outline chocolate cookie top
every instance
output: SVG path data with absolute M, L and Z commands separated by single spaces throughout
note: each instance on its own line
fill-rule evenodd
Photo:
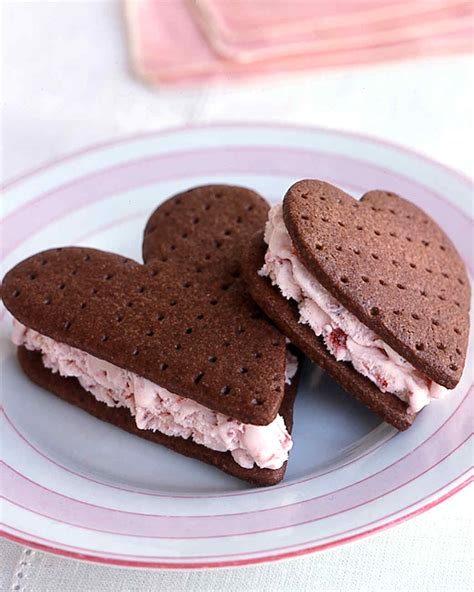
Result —
M 305 265 L 328 290 L 363 323 L 369 327 L 397 352 L 435 382 L 453 389 L 461 378 L 467 349 L 469 326 L 470 288 L 465 266 L 453 244 L 437 224 L 418 207 L 393 193 L 381 191 L 369 191 L 358 201 L 334 186 L 317 180 L 304 180 L 293 185 L 285 195 L 283 206 L 284 220 L 298 255 Z
M 17 320 L 43 334 L 145 377 L 174 393 L 194 400 L 210 408 L 247 423 L 265 425 L 272 421 L 280 409 L 283 397 L 286 350 L 284 337 L 264 319 L 244 291 L 240 278 L 239 251 L 257 227 L 263 226 L 267 213 L 266 203 L 253 192 L 242 189 L 226 188 L 226 199 L 214 196 L 214 189 L 201 188 L 192 200 L 183 195 L 183 204 L 176 204 L 177 197 L 165 203 L 152 217 L 161 224 L 154 236 L 162 238 L 158 256 L 145 266 L 118 255 L 92 249 L 72 247 L 45 251 L 27 259 L 15 267 L 5 276 L 2 288 L 3 302 Z M 192 229 L 200 224 L 202 229 L 195 236 Z M 200 221 L 194 222 L 199 203 Z M 163 219 L 156 218 L 164 211 Z

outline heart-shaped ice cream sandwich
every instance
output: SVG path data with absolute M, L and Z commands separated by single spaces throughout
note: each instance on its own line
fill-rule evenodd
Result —
M 289 449 L 295 381 L 289 386 L 289 374 L 294 374 L 296 360 L 287 356 L 285 338 L 264 319 L 246 294 L 240 276 L 240 256 L 251 235 L 264 224 L 269 206 L 251 190 L 231 187 L 205 187 L 172 198 L 159 207 L 148 224 L 144 252 L 158 254 L 145 266 L 118 255 L 86 248 L 55 249 L 37 254 L 14 267 L 4 278 L 2 293 L 4 303 L 14 317 L 14 337 L 23 369 L 32 380 L 96 416 L 181 453 L 208 462 L 233 475 L 260 485 L 272 485 L 283 478 Z
M 264 236 L 260 232 L 253 239 L 245 269 L 249 290 L 258 304 L 292 342 L 326 370 L 350 393 L 398 429 L 404 429 L 411 425 L 416 413 L 433 399 L 443 397 L 445 389 L 453 389 L 460 380 L 465 360 L 469 328 L 470 286 L 463 261 L 450 240 L 437 224 L 417 206 L 391 192 L 369 191 L 358 201 L 334 186 L 313 179 L 295 183 L 286 193 L 283 203 L 271 208 Z

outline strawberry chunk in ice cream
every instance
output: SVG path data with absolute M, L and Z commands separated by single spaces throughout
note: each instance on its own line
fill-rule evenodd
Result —
M 199 444 L 216 451 L 229 451 L 240 466 L 251 469 L 255 464 L 260 468 L 279 469 L 288 458 L 289 451 L 292 447 L 292 440 L 282 416 L 278 415 L 271 423 L 265 426 L 246 424 L 205 407 L 197 402 L 170 392 L 164 388 L 146 379 L 87 353 L 54 340 L 26 327 L 14 319 L 12 339 L 17 346 L 23 346 L 29 350 L 41 352 L 44 366 L 52 371 L 66 377 L 75 377 L 84 389 L 100 401 L 111 407 L 126 407 L 135 418 L 138 428 L 156 430 L 169 436 L 188 438 Z M 297 359 L 287 351 L 287 369 L 284 380 L 289 384 L 297 369 Z
M 332 355 L 339 361 L 350 362 L 357 371 L 375 383 L 382 392 L 392 393 L 408 404 L 408 412 L 417 413 L 433 399 L 443 398 L 446 389 L 432 381 L 416 369 L 384 342 L 370 329 L 362 323 L 333 297 L 304 266 L 297 256 L 290 236 L 284 223 L 282 205 L 278 204 L 271 208 L 265 231 L 265 241 L 268 246 L 263 267 L 260 271 L 260 275 L 269 277 L 274 285 L 278 287 L 284 297 L 297 302 L 300 316 L 300 322 L 310 326 L 316 336 L 321 337 Z

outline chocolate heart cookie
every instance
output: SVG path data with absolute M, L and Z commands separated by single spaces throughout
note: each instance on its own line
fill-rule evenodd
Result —
M 296 358 L 287 356 L 285 338 L 265 320 L 245 292 L 240 276 L 240 256 L 251 235 L 264 224 L 269 206 L 255 193 L 245 189 L 224 186 L 200 188 L 173 198 L 161 205 L 149 221 L 145 238 L 146 259 L 157 253 L 145 266 L 121 256 L 92 249 L 71 247 L 41 252 L 15 266 L 4 278 L 1 297 L 14 318 L 14 341 L 19 347 L 20 364 L 32 380 L 98 417 L 189 456 L 199 458 L 241 478 L 266 486 L 282 479 L 291 442 L 289 433 L 296 382 L 289 386 L 290 376 L 296 372 Z
M 470 287 L 464 264 L 452 243 L 434 220 L 412 203 L 390 192 L 370 191 L 358 201 L 339 189 L 321 181 L 305 180 L 294 184 L 286 193 L 283 203 L 274 207 L 270 212 L 265 234 L 254 237 L 245 268 L 249 290 L 256 301 L 284 333 L 313 360 L 321 365 L 352 394 L 385 419 L 400 429 L 408 427 L 419 410 L 431 400 L 444 395 L 444 387 L 452 390 L 460 380 L 466 356 L 469 326 Z

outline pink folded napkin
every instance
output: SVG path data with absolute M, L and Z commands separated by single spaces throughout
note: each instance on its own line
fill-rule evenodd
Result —
M 333 2 L 274 0 L 127 0 L 126 11 L 132 65 L 137 74 L 149 83 L 184 83 L 210 79 L 224 79 L 286 71 L 356 65 L 427 55 L 435 55 L 471 51 L 473 34 L 473 4 L 465 0 L 421 0 L 380 2 L 372 0 L 337 0 Z

